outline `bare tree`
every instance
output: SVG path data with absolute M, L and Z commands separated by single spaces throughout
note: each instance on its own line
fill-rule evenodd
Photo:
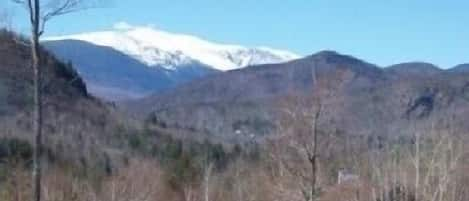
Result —
M 284 101 L 282 106 L 283 110 L 280 125 L 282 135 L 293 136 L 292 140 L 288 143 L 293 149 L 298 151 L 300 155 L 303 155 L 309 165 L 309 170 L 301 171 L 296 170 L 292 167 L 287 168 L 298 177 L 308 182 L 301 184 L 303 195 L 306 201 L 313 201 L 317 197 L 318 189 L 317 183 L 318 181 L 318 147 L 318 136 L 319 134 L 318 123 L 320 119 L 323 107 L 322 100 L 323 96 L 322 91 L 324 86 L 320 83 L 317 70 L 314 67 L 312 72 L 313 86 L 313 93 L 309 96 L 299 95 L 293 94 Z
M 290 141 L 282 142 L 288 144 L 288 149 L 296 153 L 289 152 L 294 155 L 292 155 L 285 160 L 289 160 L 283 163 L 285 164 L 287 170 L 298 178 L 301 178 L 301 190 L 305 200 L 308 201 L 312 201 L 317 193 L 318 141 L 318 122 L 321 112 L 321 108 L 320 104 L 309 97 L 299 96 L 292 96 L 285 100 L 284 112 L 280 126 L 282 134 Z M 296 162 L 290 160 L 296 160 L 304 161 L 306 166 L 300 165 Z
M 334 132 L 330 127 L 321 127 L 321 122 L 327 122 L 332 117 L 327 113 L 326 109 L 333 110 L 334 104 L 338 102 L 340 97 L 339 91 L 346 85 L 345 81 L 349 75 L 348 70 L 341 70 L 332 78 L 325 79 L 326 76 L 321 76 L 326 72 L 321 70 L 317 64 L 311 69 L 312 87 L 311 93 L 307 93 L 301 92 L 297 93 L 293 90 L 289 97 L 285 98 L 279 107 L 282 110 L 280 115 L 279 130 L 280 136 L 289 142 L 282 142 L 289 144 L 289 150 L 293 151 L 297 156 L 303 159 L 295 159 L 307 164 L 302 166 L 295 162 L 285 162 L 281 165 L 285 165 L 287 170 L 301 180 L 302 191 L 305 201 L 311 201 L 316 200 L 318 196 L 320 183 L 319 170 L 321 166 L 320 161 L 320 156 L 329 150 L 320 149 L 320 146 L 328 147 L 327 145 L 332 139 L 329 134 L 327 139 L 320 139 L 324 132 L 330 133 Z
M 33 178 L 33 201 L 41 201 L 41 169 L 42 143 L 43 108 L 43 99 L 42 95 L 43 87 L 42 79 L 41 54 L 39 41 L 45 30 L 46 23 L 55 17 L 77 11 L 86 8 L 81 6 L 83 0 L 14 0 L 10 0 L 16 3 L 22 5 L 27 11 L 29 15 L 29 21 L 31 28 L 30 45 L 32 58 L 32 62 L 34 90 L 34 104 L 33 115 L 34 143 L 33 166 L 32 174 Z
M 204 201 L 210 201 L 210 190 L 211 180 L 213 169 L 214 164 L 211 162 L 209 162 L 205 165 L 204 170 Z

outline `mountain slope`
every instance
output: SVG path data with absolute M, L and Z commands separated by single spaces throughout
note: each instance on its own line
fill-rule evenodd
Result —
M 41 48 L 44 88 L 44 131 L 45 158 L 52 162 L 70 162 L 77 170 L 83 168 L 95 168 L 100 171 L 105 171 L 104 163 L 113 161 L 123 153 L 117 149 L 111 152 L 114 148 L 112 144 L 119 144 L 120 139 L 115 136 L 119 120 L 112 109 L 88 94 L 85 84 L 71 66 L 60 62 L 49 53 Z M 32 140 L 31 130 L 32 92 L 32 71 L 30 67 L 30 49 L 20 37 L 10 32 L 0 30 L 0 139 L 9 138 Z
M 64 61 L 70 61 L 84 79 L 87 84 L 89 91 L 96 96 L 110 100 L 117 100 L 142 97 L 161 90 L 169 88 L 183 82 L 197 78 L 217 71 L 194 61 L 174 70 L 169 70 L 162 68 L 151 68 L 137 60 L 112 48 L 104 46 L 98 46 L 87 42 L 75 40 L 64 40 L 62 41 L 52 41 L 44 42 L 43 45 Z
M 311 97 L 315 83 L 313 73 L 317 73 L 318 81 L 321 85 L 316 89 L 327 95 L 321 97 L 324 110 L 319 127 L 326 132 L 337 132 L 345 134 L 368 136 L 384 136 L 409 135 L 413 133 L 415 126 L 422 127 L 422 132 L 432 129 L 442 129 L 450 124 L 461 133 L 469 132 L 469 126 L 463 122 L 469 121 L 469 74 L 457 74 L 439 70 L 432 65 L 416 63 L 408 63 L 384 69 L 356 58 L 328 51 L 324 51 L 305 58 L 281 64 L 261 65 L 210 76 L 181 86 L 166 93 L 153 96 L 129 104 L 130 109 L 140 114 L 147 114 L 146 118 L 152 125 L 200 134 L 205 134 L 230 140 L 247 140 L 246 136 L 255 136 L 259 138 L 275 133 L 284 107 L 283 102 L 291 97 Z

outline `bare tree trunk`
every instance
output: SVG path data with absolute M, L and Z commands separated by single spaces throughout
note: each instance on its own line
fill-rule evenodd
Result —
M 420 185 L 420 133 L 417 132 L 415 138 L 415 163 L 414 161 L 415 169 L 415 200 L 418 201 L 419 201 Z
M 312 177 L 310 193 L 310 200 L 313 201 L 315 200 L 316 188 L 316 160 L 315 158 L 317 157 L 313 157 L 312 162 L 311 160 L 312 172 Z
M 310 159 L 312 174 L 311 189 L 310 196 L 310 200 L 313 201 L 315 200 L 317 184 L 317 158 L 318 152 L 317 154 L 318 146 L 318 121 L 320 117 L 322 108 L 321 97 L 322 94 L 317 91 L 320 90 L 320 89 L 318 85 L 318 78 L 317 76 L 316 65 L 313 70 L 313 74 L 314 84 L 315 89 L 314 93 L 317 93 L 317 104 L 316 110 L 314 113 L 312 125 L 313 138 L 312 147 L 312 154 L 310 154 Z
M 209 162 L 205 170 L 204 177 L 204 200 L 206 201 L 210 201 L 210 182 L 213 167 L 213 163 Z
M 34 85 L 34 104 L 33 119 L 35 139 L 34 140 L 33 163 L 32 177 L 33 181 L 33 201 L 41 201 L 41 168 L 42 146 L 42 102 L 42 70 L 40 66 L 40 61 L 41 59 L 39 50 L 40 22 L 40 5 L 39 0 L 34 0 L 32 6 L 29 0 L 29 6 L 31 10 L 31 26 L 32 24 L 31 42 L 32 62 Z
M 313 125 L 313 146 L 312 155 L 310 159 L 312 171 L 311 195 L 310 200 L 315 200 L 316 191 L 317 175 L 317 142 L 318 138 L 317 131 L 317 123 L 319 116 L 320 112 L 320 108 L 319 106 L 318 110 L 315 115 Z

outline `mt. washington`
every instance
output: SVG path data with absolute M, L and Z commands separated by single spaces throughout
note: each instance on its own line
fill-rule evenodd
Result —
M 188 35 L 176 34 L 158 30 L 150 27 L 139 27 L 131 26 L 125 23 L 119 23 L 110 31 L 95 32 L 64 36 L 46 38 L 43 45 L 57 56 L 65 61 L 70 61 L 85 80 L 91 93 L 109 100 L 118 100 L 143 97 L 152 93 L 169 88 L 184 82 L 192 80 L 211 73 L 235 69 L 253 65 L 279 63 L 299 58 L 300 56 L 290 52 L 263 47 L 255 48 L 249 48 L 241 46 L 212 43 L 196 37 Z

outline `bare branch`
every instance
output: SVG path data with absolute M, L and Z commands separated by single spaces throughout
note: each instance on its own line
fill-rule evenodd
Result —
M 87 6 L 84 5 L 84 0 L 54 0 L 48 1 L 44 4 L 41 4 L 42 11 L 39 15 L 38 19 L 35 19 L 35 15 L 33 7 L 35 6 L 32 0 L 10 0 L 13 2 L 21 5 L 27 9 L 29 14 L 31 24 L 37 21 L 40 26 L 38 32 L 39 36 L 43 35 L 45 27 L 48 21 L 55 17 L 79 11 L 88 9 L 94 7 L 93 5 Z
M 82 1 L 80 0 L 64 0 L 66 1 L 62 1 L 61 0 L 62 4 L 58 4 L 58 6 L 53 7 L 48 11 L 45 13 L 44 13 L 42 18 L 44 22 L 46 22 L 52 18 L 56 16 L 58 16 L 74 12 L 84 9 L 86 8 L 82 7 L 79 7 Z
M 24 5 L 28 2 L 26 0 L 11 0 L 12 2 L 18 4 L 22 4 Z
M 48 11 L 47 11 L 43 14 L 41 18 L 42 22 L 41 23 L 41 27 L 39 31 L 39 35 L 43 35 L 45 26 L 48 21 L 57 16 L 59 16 L 79 11 L 85 9 L 85 7 L 79 7 L 82 2 L 82 0 L 67 0 L 61 1 L 59 0 L 59 2 L 52 2 L 50 3 L 54 3 L 55 6 L 51 6 Z

